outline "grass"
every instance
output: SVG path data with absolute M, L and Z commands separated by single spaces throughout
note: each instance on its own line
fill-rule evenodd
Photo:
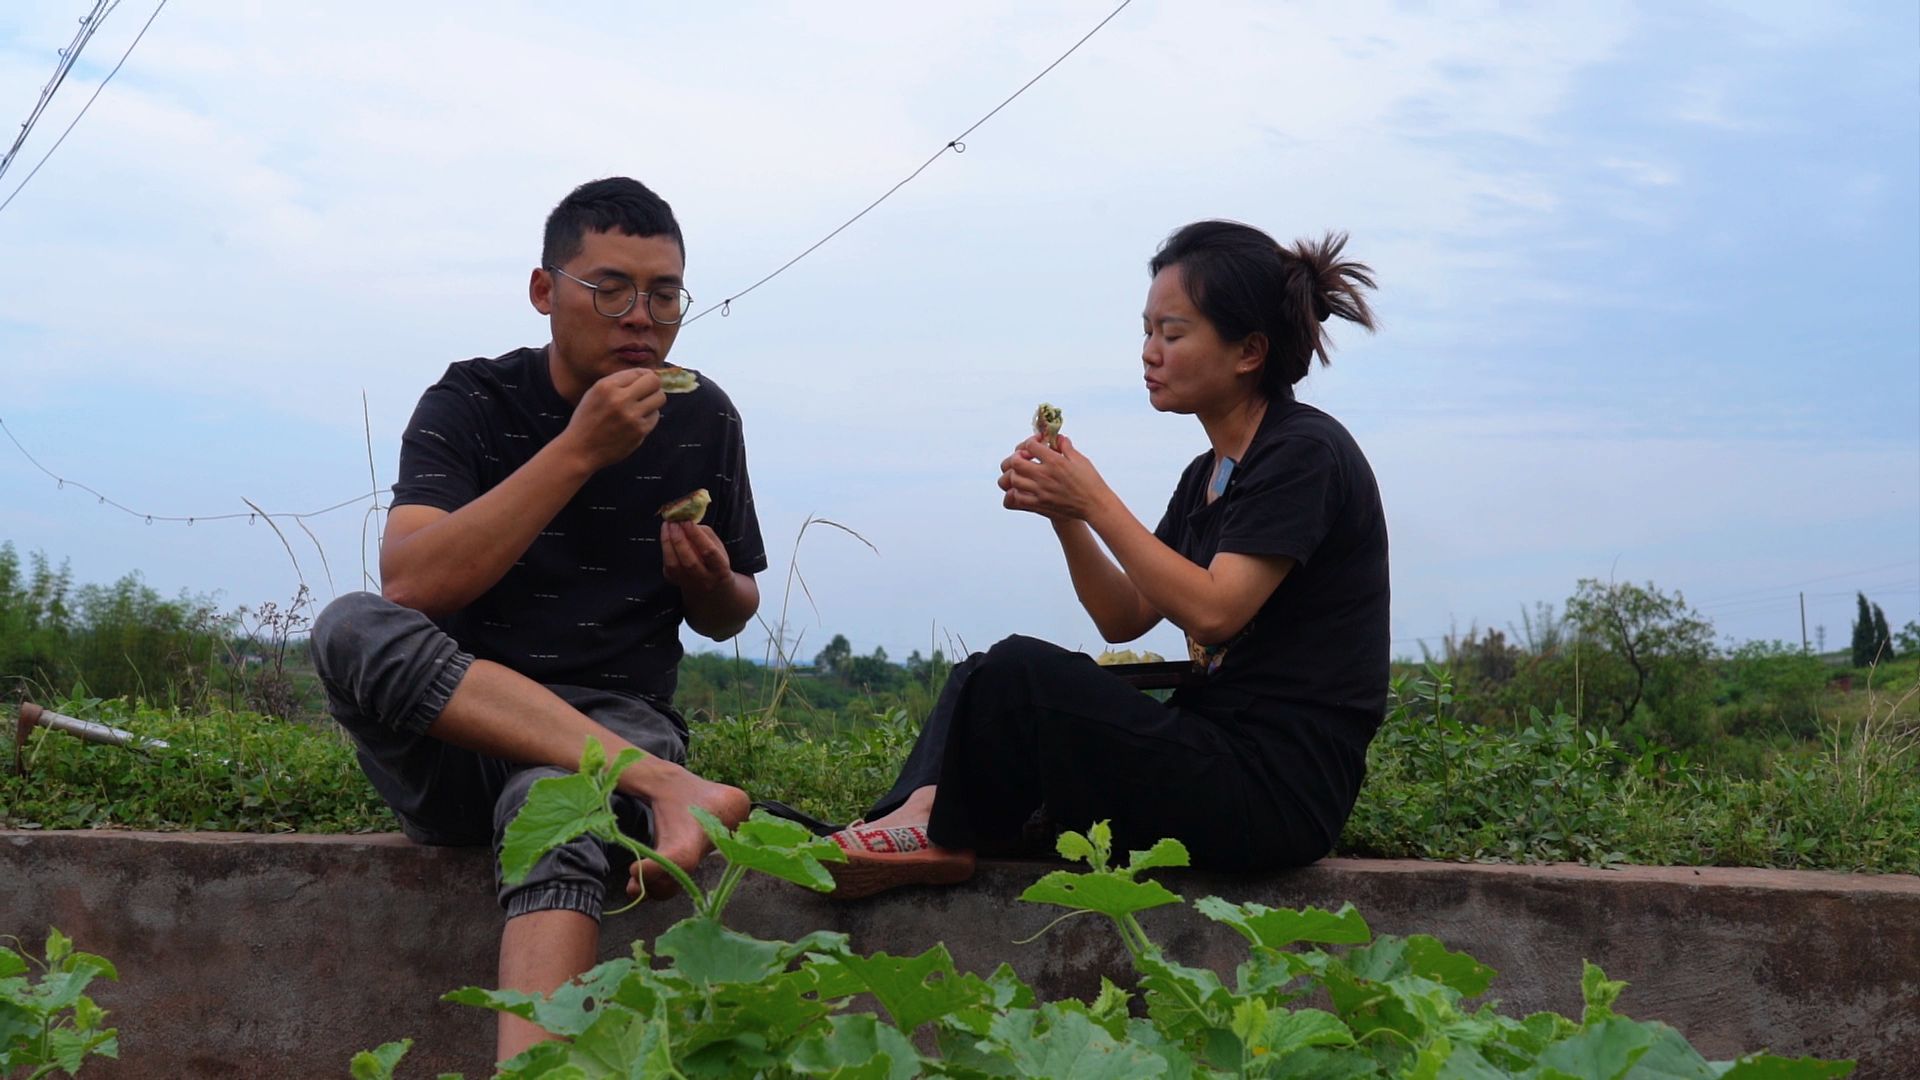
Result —
M 55 711 L 104 722 L 168 744 L 167 748 L 138 751 L 90 743 L 42 728 L 32 732 L 24 749 L 25 776 L 9 767 L 0 774 L 0 828 L 100 828 L 343 833 L 396 830 L 396 821 L 360 772 L 350 742 L 335 725 L 289 723 L 247 712 L 189 713 L 116 701 L 57 702 Z
M 1896 692 L 1874 689 L 1824 723 L 1822 742 L 1803 753 L 1775 757 L 1759 777 L 1734 777 L 1664 749 L 1635 750 L 1564 715 L 1538 715 L 1517 730 L 1459 722 L 1450 715 L 1451 689 L 1443 676 L 1397 679 L 1395 706 L 1371 749 L 1367 783 L 1337 850 L 1342 854 L 1472 861 L 1574 861 L 1592 864 L 1709 865 L 1920 873 L 1920 683 Z M 0 827 L 346 832 L 392 829 L 393 820 L 358 770 L 351 748 L 333 725 L 286 723 L 244 712 L 190 715 L 115 702 L 75 702 L 58 707 L 173 743 L 172 749 L 142 753 L 92 744 L 42 730 L 28 741 L 29 776 L 0 775 Z M 917 732 L 916 719 L 896 709 L 857 729 L 814 735 L 765 713 L 696 723 L 690 765 L 698 772 L 834 821 L 852 820 L 889 787 Z
M 1371 748 L 1367 781 L 1339 848 L 1345 854 L 1475 861 L 1575 861 L 1593 864 L 1704 865 L 1920 873 L 1920 723 L 1911 714 L 1916 692 L 1865 695 L 1861 711 L 1824 723 L 1822 744 L 1810 753 L 1778 756 L 1754 779 L 1698 766 L 1687 755 L 1661 749 L 1635 750 L 1564 715 L 1536 715 L 1518 730 L 1458 722 L 1448 715 L 1450 689 L 1443 677 L 1396 680 L 1396 707 Z

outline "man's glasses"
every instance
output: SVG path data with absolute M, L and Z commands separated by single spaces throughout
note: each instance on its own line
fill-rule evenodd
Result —
M 596 283 L 580 279 L 552 264 L 545 268 L 591 290 L 595 310 L 603 316 L 616 319 L 626 316 L 637 304 L 641 291 L 636 283 L 623 277 L 609 276 Z M 676 286 L 661 286 L 646 290 L 648 313 L 654 322 L 670 325 L 679 323 L 691 308 L 692 296 L 685 288 Z

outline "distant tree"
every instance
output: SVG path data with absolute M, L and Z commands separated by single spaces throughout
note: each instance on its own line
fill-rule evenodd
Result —
M 821 674 L 837 674 L 842 672 L 853 655 L 850 643 L 844 635 L 836 634 L 814 659 L 814 666 Z
M 1920 657 L 1920 621 L 1909 620 L 1894 639 L 1896 654 L 1903 658 Z
M 1596 699 L 1624 725 L 1630 724 L 1644 704 L 1660 717 L 1665 737 L 1684 745 L 1694 738 L 1677 727 L 1704 712 L 1704 702 L 1698 701 L 1711 677 L 1706 661 L 1712 656 L 1712 624 L 1690 608 L 1678 592 L 1668 595 L 1649 582 L 1646 586 L 1583 579 L 1565 606 L 1566 616 L 1584 641 L 1600 646 L 1602 663 L 1591 664 L 1586 681 Z
M 1565 616 L 1556 614 L 1552 603 L 1538 602 L 1530 614 L 1524 607 L 1521 611 L 1521 627 L 1508 626 L 1511 635 L 1525 652 L 1536 658 L 1550 658 L 1560 651 L 1567 639 L 1567 620 Z
M 1885 613 L 1879 605 L 1875 602 L 1872 606 L 1873 614 L 1874 644 L 1874 654 L 1876 662 L 1888 660 L 1894 656 L 1893 643 Z
M 1875 661 L 1876 645 L 1872 611 L 1866 596 L 1862 592 L 1857 594 L 1857 613 L 1853 622 L 1850 649 L 1850 663 L 1855 668 L 1867 667 Z
M 877 647 L 872 654 L 864 657 L 856 656 L 848 659 L 838 673 L 842 680 L 854 687 L 869 693 L 892 690 L 904 681 L 905 672 L 902 668 L 889 662 L 884 647 Z

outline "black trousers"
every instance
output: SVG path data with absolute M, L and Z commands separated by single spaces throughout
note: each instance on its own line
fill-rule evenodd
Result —
M 1167 704 L 1154 700 L 1103 670 L 1089 656 L 1018 635 L 956 665 L 893 788 L 868 814 L 870 820 L 892 811 L 919 787 L 938 785 L 928 833 L 940 845 L 998 853 L 1031 851 L 1038 831 L 1049 847 L 1053 829 L 1084 830 L 1098 820 L 1110 821 L 1117 852 L 1146 848 L 1164 836 L 1184 842 L 1195 865 L 1231 871 L 1309 864 L 1332 850 L 1364 776 L 1365 747 L 1378 720 L 1306 706 L 1294 711 L 1227 695 L 1177 693 Z

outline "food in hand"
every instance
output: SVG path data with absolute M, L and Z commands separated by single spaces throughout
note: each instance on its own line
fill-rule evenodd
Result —
M 1143 663 L 1157 663 L 1164 662 L 1164 657 L 1153 651 L 1113 650 L 1105 650 L 1094 658 L 1097 664 L 1104 666 Z
M 711 499 L 708 489 L 702 488 L 664 505 L 659 510 L 660 516 L 667 521 L 694 524 L 701 522 L 709 506 Z
M 689 393 L 698 388 L 699 383 L 694 373 L 681 367 L 668 365 L 657 370 L 662 390 L 669 394 Z
M 1035 434 L 1044 439 L 1049 447 L 1057 449 L 1058 437 L 1063 421 L 1062 409 L 1043 402 L 1038 407 L 1035 413 L 1033 422 Z

